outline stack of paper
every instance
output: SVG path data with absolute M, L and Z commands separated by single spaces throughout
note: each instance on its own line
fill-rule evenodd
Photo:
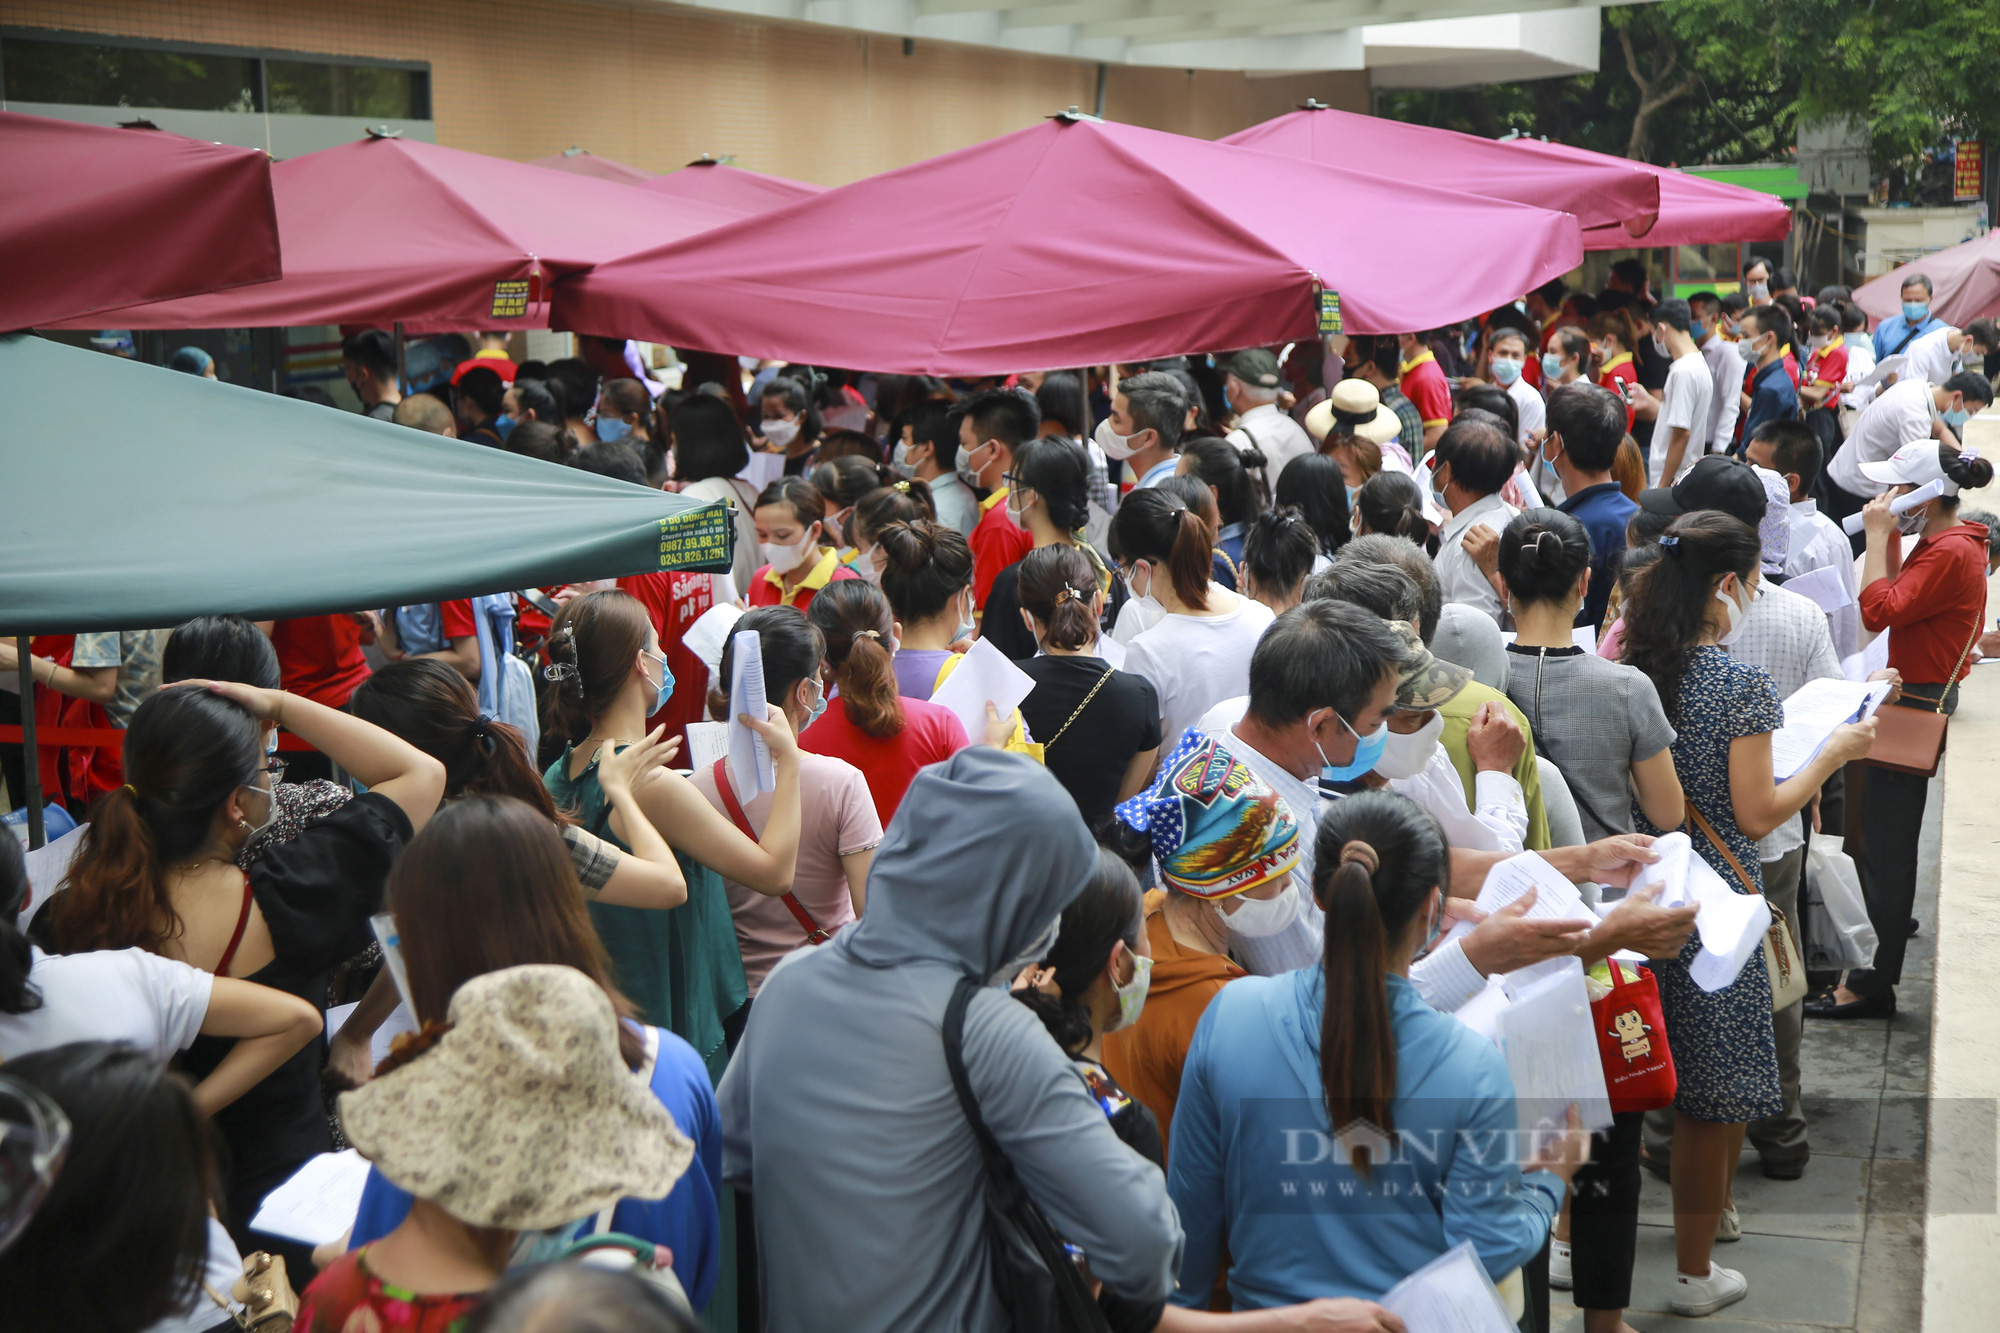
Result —
M 1474 1245 L 1468 1239 L 1404 1278 L 1382 1297 L 1379 1303 L 1402 1320 L 1407 1333 L 1514 1333 L 1515 1321 L 1488 1275 Z
M 1634 886 L 1635 890 L 1655 884 L 1663 885 L 1657 901 L 1661 906 L 1697 905 L 1696 930 L 1702 946 L 1689 968 L 1691 979 L 1705 991 L 1714 992 L 1731 984 L 1752 954 L 1758 951 L 1772 918 L 1762 895 L 1746 895 L 1722 880 L 1701 856 L 1695 854 L 1688 835 L 1676 832 L 1656 839 L 1652 849 L 1662 858 L 1644 871 Z
M 1782 783 L 1805 768 L 1825 747 L 1837 727 L 1871 717 L 1892 688 L 1891 681 L 1810 680 L 1784 702 L 1784 726 L 1772 735 L 1772 760 L 1774 780 Z
M 1569 1105 L 1577 1105 L 1583 1128 L 1596 1131 L 1613 1123 L 1580 960 L 1572 957 L 1551 961 L 1558 965 L 1538 981 L 1519 990 L 1500 1017 L 1504 1053 L 1514 1085 L 1521 1129 L 1528 1131 L 1558 1129 L 1564 1126 Z
M 340 1239 L 354 1224 L 370 1164 L 351 1148 L 339 1153 L 324 1153 L 309 1159 L 301 1169 L 266 1196 L 250 1223 L 250 1230 L 313 1247 Z
M 1835 612 L 1854 602 L 1854 596 L 1840 566 L 1828 565 L 1789 578 L 1783 586 L 1785 590 L 1805 596 L 1826 612 Z
M 987 733 L 986 704 L 991 701 L 1002 718 L 1011 715 L 1034 688 L 1035 681 L 988 641 L 983 639 L 975 642 L 943 684 L 933 694 L 931 702 L 949 709 L 958 716 L 968 735 L 976 741 Z
M 738 631 L 732 636 L 728 731 L 728 769 L 738 801 L 747 804 L 757 793 L 775 791 L 775 770 L 768 746 L 762 738 L 739 719 L 746 715 L 760 718 L 769 716 L 761 656 L 761 639 L 755 631 Z

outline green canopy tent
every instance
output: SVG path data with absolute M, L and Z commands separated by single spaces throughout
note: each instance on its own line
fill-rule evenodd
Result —
M 233 613 L 264 620 L 424 602 L 670 569 L 727 571 L 733 550 L 729 509 L 303 402 L 54 343 L 30 334 L 0 335 L 0 402 L 7 403 L 0 458 L 0 632 L 22 637 L 22 698 L 31 700 L 25 635 L 165 627 L 202 614 Z M 30 824 L 39 824 L 39 796 L 30 777 Z

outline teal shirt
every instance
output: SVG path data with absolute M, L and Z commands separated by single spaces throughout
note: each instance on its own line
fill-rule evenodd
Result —
M 612 963 L 619 988 L 636 1007 L 641 1021 L 669 1030 L 688 1042 L 699 1054 L 713 1082 L 719 1082 L 728 1062 L 722 1023 L 748 1000 L 747 982 L 724 884 L 717 873 L 677 850 L 674 854 L 689 888 L 684 905 L 664 910 L 589 903 L 588 912 Z M 599 782 L 595 757 L 577 778 L 568 777 L 571 752 L 568 748 L 546 771 L 543 780 L 557 802 L 587 830 L 628 851 L 609 829 L 610 806 Z

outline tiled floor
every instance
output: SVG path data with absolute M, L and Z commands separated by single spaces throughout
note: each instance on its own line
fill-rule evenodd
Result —
M 1804 1178 L 1792 1183 L 1765 1179 L 1754 1149 L 1746 1149 L 1735 1188 L 1744 1239 L 1716 1248 L 1716 1260 L 1745 1274 L 1751 1286 L 1744 1300 L 1707 1319 L 1685 1319 L 1667 1313 L 1674 1269 L 1669 1188 L 1646 1174 L 1629 1324 L 1642 1333 L 1819 1333 L 1831 1329 L 1870 1333 L 1904 1333 L 1917 1327 L 1921 1304 L 1925 1181 L 1924 1144 L 1928 1088 L 1938 834 L 1942 802 L 1933 789 L 1920 856 L 1917 911 L 1922 931 L 1910 944 L 1895 1018 L 1849 1022 L 1807 1022 L 1803 1050 L 1803 1093 L 1813 1153 Z M 1554 1333 L 1582 1333 L 1582 1318 L 1565 1293 L 1551 1294 Z

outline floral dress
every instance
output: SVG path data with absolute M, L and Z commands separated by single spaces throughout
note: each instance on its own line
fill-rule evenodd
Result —
M 304 1333 L 458 1333 L 486 1293 L 420 1295 L 392 1285 L 372 1274 L 366 1266 L 366 1248 L 345 1255 L 321 1272 L 302 1295 L 294 1327 Z
M 1687 970 L 1700 949 L 1699 934 L 1691 936 L 1676 958 L 1652 961 L 1679 1083 L 1674 1107 L 1698 1120 L 1737 1125 L 1777 1114 L 1782 1108 L 1768 977 L 1760 955 L 1754 954 L 1731 984 L 1711 994 L 1694 983 Z M 1702 813 L 1761 892 L 1761 870 L 1756 843 L 1737 827 L 1730 795 L 1729 752 L 1734 738 L 1776 731 L 1783 723 L 1782 708 L 1770 678 L 1760 669 L 1734 661 L 1718 646 L 1694 648 L 1680 686 L 1677 738 L 1670 748 L 1687 801 Z M 1690 819 L 1684 826 L 1695 850 L 1732 890 L 1745 891 L 1729 862 Z M 1635 799 L 1632 809 L 1635 829 L 1648 835 L 1669 832 L 1652 825 Z

